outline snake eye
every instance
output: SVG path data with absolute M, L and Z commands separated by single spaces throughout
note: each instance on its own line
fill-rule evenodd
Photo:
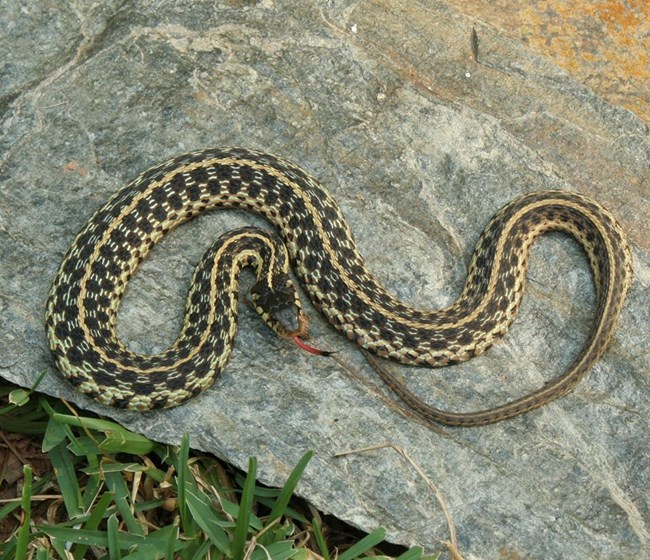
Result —
M 297 303 L 297 296 L 294 286 L 288 276 L 282 274 L 283 278 L 275 277 L 273 287 L 261 280 L 254 284 L 250 291 L 251 297 L 257 311 L 268 326 L 281 336 L 287 336 L 297 330 L 300 326 L 300 317 L 301 311 Z

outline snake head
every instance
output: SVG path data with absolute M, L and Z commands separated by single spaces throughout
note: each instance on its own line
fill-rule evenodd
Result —
M 255 309 L 265 323 L 281 338 L 308 337 L 308 318 L 302 311 L 299 297 L 293 282 L 287 274 L 281 273 L 273 276 L 270 281 L 265 277 L 259 280 L 252 286 L 250 293 Z

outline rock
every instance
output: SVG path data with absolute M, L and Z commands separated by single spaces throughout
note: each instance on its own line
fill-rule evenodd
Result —
M 648 465 L 649 209 L 650 147 L 647 125 L 625 110 L 607 104 L 546 61 L 479 22 L 472 21 L 443 2 L 397 3 L 387 1 L 263 2 L 110 2 L 58 8 L 7 2 L 0 48 L 13 53 L 3 66 L 0 204 L 0 376 L 27 387 L 46 369 L 40 389 L 106 415 L 153 439 L 176 444 L 187 430 L 194 445 L 243 468 L 249 456 L 258 456 L 261 481 L 279 486 L 306 449 L 316 452 L 298 491 L 319 508 L 366 530 L 385 525 L 391 541 L 439 549 L 448 536 L 445 518 L 431 490 L 404 457 L 389 448 L 334 458 L 335 453 L 389 442 L 404 449 L 445 496 L 465 558 L 641 558 L 648 544 Z M 73 237 L 99 205 L 142 169 L 181 152 L 216 145 L 239 145 L 268 151 L 295 161 L 323 182 L 343 207 L 370 268 L 388 288 L 412 304 L 433 309 L 450 303 L 461 289 L 472 249 L 490 216 L 513 197 L 537 189 L 573 189 L 600 200 L 618 217 L 634 245 L 636 279 L 607 355 L 571 395 L 517 419 L 485 428 L 433 430 L 401 410 L 355 346 L 343 339 L 311 309 L 314 337 L 320 347 L 339 350 L 335 359 L 315 359 L 276 337 L 243 305 L 236 350 L 223 376 L 206 393 L 180 408 L 146 415 L 106 409 L 75 393 L 52 368 L 44 336 L 43 311 L 50 282 Z M 504 341 L 479 358 L 457 367 L 431 371 L 389 365 L 429 402 L 453 410 L 476 410 L 525 393 L 563 372 L 584 342 L 592 319 L 594 294 L 586 260 L 573 240 L 550 234 L 534 248 L 523 310 Z M 222 230 L 261 220 L 232 211 L 202 217 L 167 236 L 133 279 L 119 317 L 119 333 L 128 346 L 140 352 L 159 352 L 175 338 L 193 265 Z M 471 28 L 478 36 L 478 61 L 472 57 Z

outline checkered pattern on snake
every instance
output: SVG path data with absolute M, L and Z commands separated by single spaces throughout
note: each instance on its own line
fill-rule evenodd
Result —
M 146 170 L 99 209 L 74 240 L 55 277 L 47 305 L 47 337 L 59 370 L 82 392 L 108 405 L 139 410 L 176 406 L 210 386 L 228 362 L 236 331 L 239 271 L 251 266 L 257 278 L 251 294 L 258 313 L 282 337 L 307 336 L 307 321 L 288 271 L 291 266 L 314 306 L 343 334 L 374 354 L 406 364 L 437 367 L 461 362 L 480 354 L 505 334 L 516 315 L 524 289 L 530 245 L 544 231 L 559 230 L 574 236 L 588 255 L 597 291 L 596 318 L 582 351 L 565 374 L 529 395 L 497 407 L 473 413 L 448 413 L 425 404 L 381 368 L 377 370 L 404 401 L 428 419 L 454 425 L 475 425 L 497 421 L 531 410 L 571 390 L 601 356 L 614 328 L 631 281 L 631 253 L 623 231 L 608 211 L 583 195 L 561 191 L 531 192 L 503 207 L 487 225 L 474 252 L 464 289 L 455 302 L 443 310 L 418 310 L 389 294 L 366 268 L 347 223 L 334 199 L 319 183 L 294 164 L 268 154 L 239 148 L 207 149 L 186 154 Z M 197 267 L 187 300 L 184 324 L 174 344 L 160 355 L 138 355 L 124 346 L 116 336 L 116 315 L 128 281 L 154 244 L 173 228 L 202 213 L 221 207 L 246 209 L 262 215 L 275 226 L 276 233 L 247 227 L 221 237 L 206 253 Z M 288 307 L 294 317 L 289 323 L 279 315 Z

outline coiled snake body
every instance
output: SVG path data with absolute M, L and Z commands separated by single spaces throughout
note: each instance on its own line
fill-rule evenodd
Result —
M 46 322 L 47 336 L 59 370 L 81 391 L 107 405 L 140 410 L 176 406 L 211 385 L 228 361 L 236 330 L 238 276 L 243 267 L 252 267 L 257 277 L 250 295 L 263 320 L 282 337 L 306 336 L 307 324 L 296 291 L 288 275 L 290 263 L 314 306 L 341 332 L 372 353 L 406 364 L 440 366 L 462 362 L 483 352 L 505 333 L 515 316 L 523 294 L 530 245 L 540 233 L 557 229 L 575 237 L 587 253 L 597 292 L 596 317 L 584 348 L 566 373 L 533 393 L 493 409 L 471 413 L 449 413 L 427 406 L 389 376 L 385 380 L 408 404 L 429 419 L 453 425 L 476 425 L 498 421 L 533 409 L 571 390 L 601 356 L 614 328 L 631 280 L 631 252 L 622 230 L 608 211 L 582 195 L 561 191 L 533 192 L 520 197 L 503 207 L 487 225 L 474 252 L 464 289 L 456 301 L 445 309 L 431 311 L 413 308 L 388 293 L 366 269 L 349 227 L 333 198 L 312 178 L 293 163 L 267 154 L 235 147 L 191 152 L 149 169 L 117 193 L 97 211 L 73 242 L 54 280 L 47 304 Z M 116 336 L 116 313 L 129 278 L 152 247 L 166 232 L 199 214 L 219 207 L 242 208 L 264 215 L 276 228 L 281 241 L 272 233 L 246 227 L 221 237 L 206 253 L 197 267 L 187 300 L 185 320 L 176 342 L 160 355 L 138 355 L 124 346 Z M 283 315 L 288 307 L 291 311 L 289 321 Z

